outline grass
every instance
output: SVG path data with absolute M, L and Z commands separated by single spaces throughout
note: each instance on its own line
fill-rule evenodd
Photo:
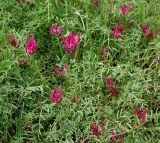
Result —
M 57 0 L 39 0 L 27 1 L 22 5 L 15 0 L 6 1 L 0 1 L 1 8 L 0 17 L 0 68 L 0 142 L 5 143 L 72 143 L 78 140 L 82 135 L 89 140 L 85 142 L 96 143 L 104 143 L 113 142 L 109 133 L 114 129 L 117 133 L 122 130 L 124 134 L 124 143 L 159 143 L 160 141 L 160 78 L 160 65 L 158 60 L 160 57 L 160 36 L 150 39 L 146 38 L 139 25 L 144 22 L 154 31 L 160 27 L 160 4 L 159 0 L 131 0 L 132 8 L 124 17 L 120 12 L 119 6 L 127 3 L 127 1 L 115 0 L 100 0 L 98 9 L 96 9 L 92 0 L 66 0 L 64 4 Z M 63 28 L 62 34 L 67 35 L 73 31 L 74 33 L 81 32 L 81 40 L 77 48 L 77 53 L 75 57 L 70 55 L 62 49 L 62 45 L 61 38 L 56 38 L 50 35 L 49 28 L 52 22 L 62 24 Z M 32 55 L 28 55 L 25 50 L 25 44 L 27 37 L 26 32 L 34 35 L 37 43 L 37 49 L 36 53 Z M 107 76 L 112 77 L 116 82 L 116 86 L 119 92 L 118 96 L 114 97 L 110 95 L 103 78 Z M 63 92 L 63 98 L 61 102 L 57 104 L 53 103 L 49 98 L 51 91 L 55 89 L 57 85 L 61 87 Z M 113 38 L 110 34 L 115 23 L 125 23 L 125 29 L 122 34 L 122 37 L 118 39 Z M 99 123 L 103 120 L 105 128 L 101 136 L 97 137 L 91 134 L 91 124 L 94 122 Z M 143 124 L 135 115 L 134 109 L 138 106 L 148 108 L 147 119 Z M 63 77 L 59 77 L 54 73 L 54 65 L 61 65 L 66 62 L 69 64 L 69 68 Z M 12 31 L 16 39 L 21 39 L 21 45 L 17 49 L 11 46 L 7 35 L 8 31 Z M 105 56 L 105 63 L 101 62 L 101 57 L 97 52 L 105 47 L 109 47 L 109 51 Z M 29 59 L 28 65 L 19 65 L 17 61 L 20 57 Z M 79 99 L 76 104 L 71 104 L 70 100 L 74 95 L 78 95 Z M 138 120 L 140 127 L 135 129 L 135 124 Z M 106 12 L 111 9 L 111 13 Z

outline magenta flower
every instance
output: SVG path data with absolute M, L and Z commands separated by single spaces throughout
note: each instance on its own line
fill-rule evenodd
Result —
M 146 108 L 142 109 L 143 108 L 136 107 L 134 111 L 136 115 L 140 120 L 141 118 L 141 122 L 145 122 L 145 121 L 147 114 L 148 110 Z
M 127 11 L 130 11 L 131 7 L 131 4 L 129 2 L 128 4 L 124 6 L 120 6 L 121 12 L 124 16 L 125 15 L 129 12 Z
M 85 140 L 84 136 L 81 136 L 78 141 L 79 142 L 74 142 L 77 143 L 84 143 L 85 141 Z
M 114 34 L 114 38 L 120 38 L 121 36 L 121 34 L 119 30 L 116 26 L 115 24 L 113 32 Z
M 80 139 L 82 143 L 84 143 L 85 139 L 82 135 L 80 138 Z
M 55 65 L 54 70 L 57 75 L 61 75 L 61 71 L 59 67 L 57 65 L 56 67 Z
M 32 36 L 31 39 L 27 40 L 26 43 L 26 52 L 29 54 L 33 54 L 36 50 L 36 42 L 34 36 Z
M 64 69 L 61 69 L 57 66 L 54 67 L 54 70 L 57 75 L 60 76 L 64 75 L 64 74 L 68 68 L 68 64 L 66 63 L 64 63 L 63 68 Z
M 10 38 L 10 43 L 12 46 L 16 48 L 19 47 L 21 41 L 19 40 L 18 39 L 18 43 L 17 43 L 15 38 L 12 33 L 13 32 L 8 32 L 9 40 Z
M 107 52 L 108 54 L 108 48 L 106 47 L 102 50 L 97 52 L 102 56 L 104 56 Z
M 18 62 L 19 65 L 24 64 L 28 64 L 28 59 L 24 58 L 20 58 L 19 57 Z
M 148 27 L 146 23 L 142 23 L 140 26 L 140 27 L 143 31 L 144 32 L 146 37 L 149 38 L 153 38 L 157 36 L 159 30 L 158 29 L 153 33 Z
M 92 123 L 91 127 L 92 133 L 93 135 L 100 136 L 102 133 L 104 129 L 104 124 L 100 124 L 99 127 L 96 123 Z
M 111 135 L 112 139 L 114 142 L 119 143 L 124 139 L 123 132 L 122 131 L 120 132 L 119 133 L 120 138 L 118 139 L 116 139 L 115 134 L 115 132 L 113 131 L 111 131 Z
M 76 47 L 80 40 L 80 32 L 78 32 L 78 35 L 76 39 L 74 35 L 72 32 L 67 36 L 69 37 L 66 37 L 62 36 L 63 45 L 63 49 L 68 52 L 72 55 L 74 55 L 76 51 Z
M 151 38 L 153 34 L 150 29 L 147 28 L 143 31 L 145 32 L 145 36 L 149 38 L 150 36 Z
M 121 32 L 125 31 L 124 30 L 124 23 L 122 23 L 118 25 L 118 30 Z
M 55 26 L 53 23 L 49 30 L 52 35 L 56 36 L 60 33 L 61 33 L 63 29 L 62 30 L 62 26 L 57 25 L 59 26 Z
M 135 128 L 139 128 L 140 126 L 138 122 L 135 123 Z
M 111 97 L 112 96 L 117 96 L 118 94 L 118 90 L 117 89 L 112 87 L 110 90 Z
M 95 6 L 97 10 L 99 6 L 99 0 L 95 0 Z
M 147 27 L 147 24 L 146 23 L 142 23 L 140 26 L 140 27 L 144 32 Z
M 123 33 L 124 27 L 124 23 L 121 23 L 123 24 L 119 24 L 118 26 L 115 25 L 113 29 L 113 34 L 114 38 L 120 38 L 121 36 L 122 31 Z
M 109 53 L 108 52 L 108 48 L 106 46 L 103 50 L 103 54 Z
M 66 63 L 64 63 L 63 68 L 64 73 L 68 68 L 68 64 Z
M 105 77 L 105 81 L 107 85 L 108 88 L 111 88 L 114 82 L 114 80 L 113 79 L 109 77 Z
M 148 28 L 146 23 L 142 23 L 140 26 L 140 27 L 143 31 L 144 32 L 146 37 L 151 38 L 153 34 L 149 28 Z
M 50 97 L 51 101 L 53 101 L 55 103 L 59 103 L 62 99 L 62 92 L 61 88 L 57 87 L 56 86 L 56 90 L 51 92 Z

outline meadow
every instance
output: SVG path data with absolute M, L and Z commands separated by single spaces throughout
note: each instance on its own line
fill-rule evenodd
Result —
M 51 0 L 0 0 L 0 106 L 0 143 L 160 143 L 160 28 L 160 0 Z

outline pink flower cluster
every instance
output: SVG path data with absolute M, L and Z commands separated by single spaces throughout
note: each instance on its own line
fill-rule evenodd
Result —
M 104 78 L 108 88 L 110 89 L 110 94 L 113 96 L 117 96 L 118 94 L 118 90 L 117 89 L 113 87 L 114 82 L 115 82 L 112 78 L 108 77 L 106 77 Z
M 104 124 L 103 123 L 99 125 L 95 123 L 92 123 L 91 127 L 92 133 L 93 135 L 100 136 L 102 133 L 104 129 Z
M 53 23 L 49 30 L 52 35 L 55 36 L 59 36 L 57 35 L 61 33 L 63 29 L 62 26 L 58 25 L 57 26 L 54 24 Z
M 99 6 L 99 0 L 95 0 L 95 6 L 97 10 Z
M 126 4 L 128 5 L 120 6 L 121 12 L 124 16 L 125 15 L 129 12 L 131 8 L 131 4 L 130 3 Z
M 24 64 L 28 64 L 28 59 L 24 58 L 18 58 L 18 64 L 20 65 Z
M 142 123 L 145 122 L 146 117 L 148 110 L 146 108 L 142 109 L 143 108 L 136 107 L 134 111 L 136 116 L 140 119 Z
M 16 48 L 20 46 L 21 41 L 19 39 L 17 43 L 15 38 L 16 37 L 14 37 L 12 32 L 8 32 L 8 35 L 10 40 L 10 44 L 14 47 Z
M 91 130 L 93 135 L 98 136 L 102 135 L 102 131 L 103 132 L 105 128 L 104 129 L 104 124 L 102 123 L 99 125 L 93 122 L 91 125 Z M 114 142 L 119 143 L 124 139 L 123 132 L 121 132 L 123 131 L 119 132 L 120 139 L 116 139 L 115 134 L 115 132 L 113 131 L 111 131 L 111 137 Z
M 64 75 L 64 74 L 68 68 L 68 64 L 66 63 L 64 63 L 62 71 L 57 65 L 56 67 L 55 65 L 54 70 L 57 75 L 60 76 Z
M 62 89 L 58 87 L 56 87 L 56 90 L 52 91 L 50 95 L 50 99 L 55 103 L 59 103 L 62 99 L 63 95 L 62 97 Z
M 108 48 L 106 46 L 103 50 L 98 52 L 101 56 L 104 56 L 107 52 L 108 54 Z
M 118 140 L 115 136 L 115 132 L 113 131 L 111 131 L 111 135 L 112 139 L 114 142 L 119 143 L 124 139 L 123 132 L 122 131 L 120 132 L 119 133 L 120 138 Z
M 78 32 L 77 36 L 78 34 L 77 38 L 73 35 L 75 34 L 71 32 L 68 36 L 69 37 L 66 37 L 62 36 L 63 45 L 63 49 L 72 55 L 74 55 L 76 51 L 76 47 L 80 40 L 80 32 Z
M 117 27 L 116 24 L 113 29 L 113 34 L 114 38 L 120 38 L 121 36 L 121 34 L 124 30 L 124 23 L 121 24 L 120 23 Z
M 37 49 L 36 42 L 34 36 L 32 36 L 30 40 L 29 38 L 26 42 L 26 52 L 29 54 L 34 54 L 32 53 L 36 52 L 36 47 Z
M 146 23 L 142 23 L 140 26 L 140 27 L 143 31 L 144 32 L 146 37 L 148 38 L 152 38 L 156 37 L 158 33 L 158 29 L 153 33 L 148 27 Z

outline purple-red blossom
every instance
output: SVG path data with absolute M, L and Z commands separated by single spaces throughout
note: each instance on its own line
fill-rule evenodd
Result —
M 120 38 L 121 36 L 121 34 L 119 30 L 116 26 L 115 24 L 113 32 L 114 36 L 114 38 Z
M 102 50 L 97 52 L 102 56 L 104 56 L 107 52 L 108 54 L 108 48 L 106 47 Z
M 154 35 L 153 34 L 149 28 L 148 28 L 146 23 L 142 23 L 140 26 L 140 27 L 143 31 L 144 32 L 146 37 L 149 38 L 150 38 Z
M 27 40 L 26 43 L 26 52 L 29 54 L 34 54 L 32 53 L 36 52 L 36 47 L 37 49 L 36 42 L 34 36 L 32 36 L 31 39 Z
M 14 47 L 16 48 L 19 47 L 21 41 L 19 39 L 17 43 L 15 38 L 16 37 L 14 37 L 12 32 L 8 32 L 8 35 L 10 40 L 10 44 Z
M 55 65 L 54 70 L 57 75 L 61 75 L 61 71 L 59 67 L 57 65 L 56 67 Z
M 150 29 L 147 28 L 143 31 L 145 32 L 145 36 L 149 38 L 150 37 L 152 37 L 152 33 Z
M 106 46 L 103 50 L 103 54 L 109 53 L 108 52 L 108 48 Z
M 121 32 L 125 31 L 124 30 L 124 23 L 122 23 L 118 25 L 118 30 Z
M 119 131 L 119 138 L 118 140 L 115 136 L 115 132 L 113 131 L 111 131 L 111 136 L 113 141 L 117 143 L 120 143 L 124 138 L 122 130 L 120 133 Z
M 112 87 L 111 86 L 110 92 L 111 96 L 117 96 L 118 94 L 118 90 L 116 88 Z
M 130 3 L 126 4 L 128 5 L 120 6 L 121 12 L 124 16 L 125 15 L 129 12 L 131 8 L 131 4 Z
M 65 62 L 62 69 L 61 69 L 57 66 L 54 67 L 54 70 L 57 75 L 60 76 L 64 75 L 64 74 L 68 68 L 68 64 L 66 63 Z
M 138 122 L 135 123 L 135 128 L 139 128 L 140 126 Z
M 61 33 L 63 29 L 62 26 L 58 25 L 57 26 L 53 24 L 52 25 L 49 30 L 52 35 L 56 36 L 60 33 Z
M 145 122 L 148 110 L 146 109 L 148 108 L 141 109 L 143 108 L 136 107 L 134 111 L 136 115 L 141 121 L 141 122 Z
M 74 55 L 76 51 L 76 47 L 80 40 L 80 33 L 79 31 L 76 38 L 74 35 L 75 34 L 71 32 L 68 36 L 69 37 L 66 37 L 62 36 L 63 45 L 63 49 L 68 52 L 72 55 Z
M 68 64 L 66 63 L 64 63 L 63 68 L 64 73 L 68 68 Z
M 124 28 L 124 24 L 123 23 L 121 24 L 117 25 L 119 26 L 114 25 L 113 32 L 114 39 L 115 38 L 120 38 L 121 36 L 122 31 L 123 33 Z
M 80 139 L 82 143 L 84 143 L 85 139 L 82 135 L 80 138 Z
M 106 83 L 108 88 L 111 88 L 114 83 L 114 80 L 113 79 L 109 77 L 105 77 L 105 81 Z
M 113 85 L 115 81 L 113 78 L 109 77 L 105 77 L 104 79 L 108 88 L 109 88 L 110 95 L 113 96 L 117 96 L 119 92 L 118 91 L 114 86 L 113 88 Z
M 146 23 L 142 23 L 140 26 L 140 27 L 143 31 L 144 32 L 146 37 L 148 38 L 152 38 L 156 37 L 158 33 L 158 29 L 153 33 L 148 27 Z
M 97 123 L 92 123 L 91 128 L 92 133 L 93 135 L 100 136 L 102 133 L 104 129 L 104 124 L 103 123 L 99 125 L 95 124 Z
M 58 87 L 56 87 L 56 90 L 52 91 L 50 95 L 51 102 L 52 101 L 55 103 L 59 103 L 62 99 L 62 89 Z
M 97 10 L 99 6 L 99 0 L 95 0 L 95 6 Z
M 24 58 L 18 58 L 18 63 L 19 65 L 24 64 L 28 64 L 28 59 Z
M 140 23 L 140 27 L 143 31 L 147 28 L 147 24 L 146 23 L 142 23 L 141 25 Z

